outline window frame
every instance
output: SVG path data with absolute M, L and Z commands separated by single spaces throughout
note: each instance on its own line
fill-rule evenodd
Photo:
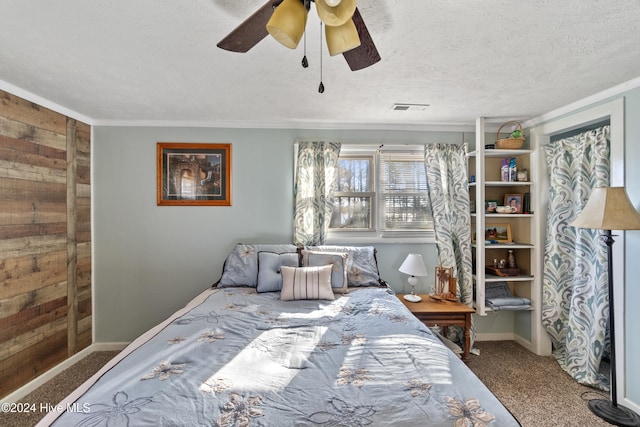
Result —
M 381 186 L 382 178 L 380 168 L 380 156 L 383 151 L 415 153 L 421 153 L 425 150 L 423 145 L 370 145 L 342 144 L 340 158 L 372 158 L 372 169 L 374 176 L 372 177 L 373 193 L 371 204 L 372 230 L 329 228 L 327 238 L 327 243 L 341 244 L 362 243 L 435 243 L 435 230 L 420 231 L 398 230 L 399 231 L 383 230 L 384 212 L 380 206 L 383 195 Z M 344 193 L 334 193 L 340 195 Z
M 367 197 L 371 200 L 369 202 L 370 210 L 370 226 L 367 228 L 330 228 L 329 230 L 336 233 L 355 232 L 359 233 L 374 232 L 376 231 L 377 219 L 377 195 L 375 190 L 377 185 L 374 181 L 377 175 L 377 171 L 376 156 L 371 153 L 362 154 L 350 153 L 339 156 L 339 160 L 343 159 L 354 160 L 369 160 L 370 162 L 369 168 L 372 174 L 370 178 L 371 181 L 372 191 L 364 192 L 347 192 L 335 191 L 333 194 L 334 197 Z

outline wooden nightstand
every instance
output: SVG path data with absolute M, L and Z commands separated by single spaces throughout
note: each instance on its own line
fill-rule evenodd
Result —
M 428 294 L 419 294 L 422 299 L 420 302 L 410 302 L 404 299 L 404 294 L 397 294 L 397 296 L 414 315 L 426 325 L 430 327 L 438 325 L 444 327 L 454 325 L 462 327 L 464 330 L 465 339 L 463 357 L 463 361 L 469 361 L 471 342 L 471 314 L 475 313 L 474 309 L 462 303 L 445 301 L 434 301 L 430 299 Z

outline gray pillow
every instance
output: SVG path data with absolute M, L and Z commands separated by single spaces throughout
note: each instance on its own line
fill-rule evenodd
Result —
M 282 279 L 281 266 L 297 267 L 299 262 L 297 253 L 284 253 L 280 254 L 271 252 L 262 251 L 258 253 L 258 265 L 257 292 L 269 292 L 280 291 L 282 288 Z
M 216 284 L 217 287 L 233 287 L 244 286 L 257 287 L 258 265 L 258 252 L 265 251 L 276 253 L 291 253 L 297 251 L 297 246 L 290 244 L 237 244 L 228 255 L 225 261 L 221 278 Z
M 335 252 L 325 252 L 302 250 L 302 265 L 305 267 L 332 265 L 332 277 L 331 279 L 333 291 L 337 293 L 348 293 L 347 266 L 348 258 L 348 254 Z
M 339 252 L 348 254 L 347 267 L 348 287 L 369 286 L 380 286 L 380 278 L 377 264 L 375 247 L 369 246 L 357 247 L 353 246 L 309 246 L 304 249 L 326 252 Z

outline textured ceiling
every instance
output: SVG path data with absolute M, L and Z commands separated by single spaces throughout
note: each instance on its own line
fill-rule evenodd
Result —
M 427 1 L 423 0 L 359 0 L 358 7 L 383 60 L 363 70 L 351 72 L 342 56 L 329 57 L 325 45 L 322 56 L 322 80 L 326 89 L 322 95 L 317 91 L 320 80 L 320 29 L 314 5 L 309 15 L 306 45 L 310 68 L 301 68 L 302 44 L 295 50 L 287 49 L 268 37 L 244 55 L 221 50 L 215 45 L 266 0 L 192 0 L 188 1 L 132 0 L 0 0 L 0 83 L 26 91 L 91 119 L 96 123 L 137 122 L 270 127 L 473 124 L 477 117 L 526 119 L 542 114 L 640 76 L 640 33 L 635 26 L 640 22 L 639 0 L 594 1 L 588 0 L 484 0 Z M 431 105 L 423 111 L 392 111 L 393 103 L 426 103 Z

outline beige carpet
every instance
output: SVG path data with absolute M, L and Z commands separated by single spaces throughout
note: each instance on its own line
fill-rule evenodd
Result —
M 585 427 L 610 426 L 590 412 L 587 406 L 587 399 L 600 397 L 600 392 L 576 383 L 561 369 L 552 357 L 543 357 L 534 355 L 512 341 L 499 341 L 497 342 L 479 342 L 475 345 L 481 352 L 480 356 L 472 356 L 469 366 L 488 387 L 519 420 L 524 427 Z M 91 354 L 25 397 L 22 402 L 35 403 L 37 408 L 42 403 L 55 404 L 89 377 L 118 352 L 97 352 Z M 0 426 L 34 426 L 45 414 L 37 411 L 29 414 L 12 414 L 0 413 Z M 494 426 L 490 422 L 488 427 Z
M 563 371 L 553 357 L 536 356 L 513 341 L 497 341 L 495 342 L 477 342 L 475 346 L 480 350 L 480 356 L 472 356 L 468 365 L 472 370 L 516 417 L 524 427 L 586 427 L 609 426 L 611 425 L 591 413 L 587 405 L 587 399 L 608 397 L 606 393 L 579 384 Z

